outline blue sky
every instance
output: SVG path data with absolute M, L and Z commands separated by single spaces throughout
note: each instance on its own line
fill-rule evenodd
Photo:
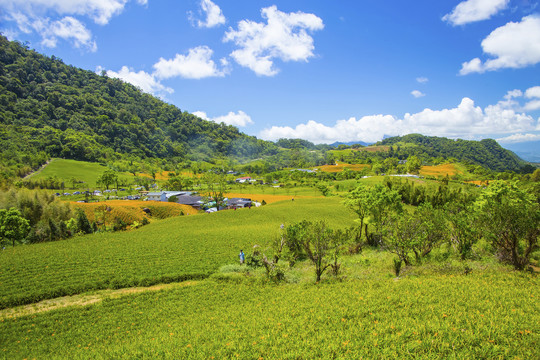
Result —
M 364 0 L 360 1 L 296 0 L 257 1 L 247 0 L 0 0 L 0 31 L 9 38 L 25 42 L 39 52 L 59 57 L 66 63 L 126 80 L 180 108 L 210 120 L 235 125 L 243 132 L 263 139 L 302 138 L 318 143 L 361 141 L 373 142 L 389 136 L 411 133 L 467 139 L 495 138 L 504 143 L 540 140 L 540 1 L 524 0 L 410 0 Z

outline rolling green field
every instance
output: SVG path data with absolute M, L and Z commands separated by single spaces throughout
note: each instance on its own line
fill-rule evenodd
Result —
M 56 177 L 65 181 L 66 188 L 71 187 L 70 178 L 76 178 L 82 180 L 85 184 L 79 184 L 81 188 L 95 188 L 98 177 L 101 176 L 104 171 L 108 169 L 107 167 L 98 163 L 94 163 L 82 161 L 63 159 L 52 159 L 50 163 L 40 171 L 32 175 L 30 179 L 34 180 L 43 179 L 50 177 Z M 119 180 L 131 183 L 133 178 L 132 174 L 124 173 L 118 173 L 119 177 Z
M 248 281 L 235 283 L 206 280 L 173 289 L 105 299 L 95 304 L 0 320 L 0 353 L 7 358 L 81 358 L 104 359 L 110 358 L 223 359 L 285 359 L 376 358 L 537 359 L 540 355 L 539 279 L 517 273 L 474 274 L 469 275 L 373 280 L 303 285 L 263 285 Z
M 69 240 L 8 248 L 0 253 L 0 308 L 35 302 L 44 299 L 79 293 L 96 289 L 129 287 L 201 278 L 208 276 L 222 265 L 235 261 L 239 249 L 249 249 L 255 244 L 263 245 L 268 243 L 273 236 L 277 236 L 281 224 L 289 224 L 306 219 L 327 219 L 332 227 L 343 227 L 351 225 L 355 217 L 340 202 L 339 198 L 316 198 L 274 203 L 263 207 L 179 217 L 158 221 L 132 232 L 107 233 L 74 238 Z

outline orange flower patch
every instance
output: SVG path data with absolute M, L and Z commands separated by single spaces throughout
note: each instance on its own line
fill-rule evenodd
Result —
M 369 168 L 369 165 L 365 164 L 353 164 L 339 163 L 335 165 L 325 165 L 318 167 L 319 170 L 325 172 L 339 172 L 343 171 L 346 167 L 352 171 L 360 171 L 364 169 L 365 168 Z
M 450 176 L 463 173 L 453 164 L 440 164 L 442 165 L 430 166 L 424 166 L 419 170 L 420 175 L 427 176 L 443 177 L 447 175 Z

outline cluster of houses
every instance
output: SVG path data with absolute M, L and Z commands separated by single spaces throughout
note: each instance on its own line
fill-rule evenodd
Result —
M 224 203 L 218 209 L 216 203 L 213 201 L 207 201 L 201 196 L 196 195 L 196 193 L 188 191 L 162 191 L 158 192 L 150 192 L 146 194 L 147 200 L 154 201 L 169 202 L 174 197 L 173 201 L 180 204 L 191 206 L 199 210 L 204 210 L 208 212 L 213 212 L 219 210 L 251 207 L 253 203 L 251 199 L 247 198 L 228 198 L 224 199 Z

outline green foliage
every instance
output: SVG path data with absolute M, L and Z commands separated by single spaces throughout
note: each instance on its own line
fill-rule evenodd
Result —
M 472 206 L 466 206 L 458 204 L 448 204 L 445 208 L 445 214 L 448 225 L 446 230 L 449 241 L 456 249 L 460 255 L 460 259 L 464 260 L 471 257 L 473 246 L 479 238 L 479 227 L 476 221 L 476 214 Z
M 330 267 L 332 267 L 336 276 L 339 270 L 340 265 L 338 259 L 346 240 L 345 234 L 340 231 L 335 231 L 329 228 L 325 221 L 311 222 L 307 221 L 291 225 L 286 229 L 282 244 L 287 244 L 290 251 L 294 254 L 294 258 L 299 258 L 303 255 L 309 259 L 315 267 L 316 282 L 319 282 L 323 273 Z
M 106 187 L 107 191 L 109 188 L 109 186 L 113 185 L 118 183 L 118 175 L 114 170 L 110 169 L 104 171 L 102 175 L 98 178 L 97 183 L 102 185 Z
M 401 270 L 401 269 L 403 262 L 401 258 L 394 258 L 393 260 L 393 264 L 394 272 L 396 277 L 399 277 Z
M 381 235 L 382 228 L 386 222 L 388 217 L 394 212 L 401 213 L 402 209 L 399 192 L 398 192 L 380 184 L 376 184 L 372 187 L 367 187 L 361 184 L 355 189 L 349 192 L 345 201 L 345 205 L 352 210 L 358 215 L 360 224 L 358 229 L 359 233 L 357 238 L 360 239 L 364 228 L 366 241 L 369 245 L 376 246 L 382 242 Z M 375 227 L 375 233 L 368 234 L 366 221 L 368 221 Z
M 27 235 L 26 242 L 32 243 L 39 242 L 62 239 L 70 236 L 64 223 L 72 217 L 72 210 L 69 203 L 60 201 L 52 194 L 48 192 L 20 189 L 11 189 L 0 194 L 0 209 L 16 208 L 24 219 L 28 220 L 30 230 Z
M 16 242 L 21 242 L 25 238 L 27 234 L 30 229 L 29 221 L 20 216 L 19 211 L 15 208 L 11 208 L 9 209 L 0 209 L 0 245 L 5 245 L 11 242 L 14 248 Z
M 78 209 L 76 219 L 76 233 L 89 234 L 93 233 L 93 228 L 88 219 L 85 213 L 82 209 Z
M 482 227 L 483 236 L 488 240 L 499 253 L 501 260 L 511 263 L 517 270 L 524 270 L 529 263 L 530 257 L 533 251 L 538 248 L 538 238 L 540 234 L 540 206 L 535 200 L 534 196 L 519 188 L 516 183 L 509 183 L 502 181 L 494 181 L 484 190 L 475 204 L 479 212 L 479 220 Z

